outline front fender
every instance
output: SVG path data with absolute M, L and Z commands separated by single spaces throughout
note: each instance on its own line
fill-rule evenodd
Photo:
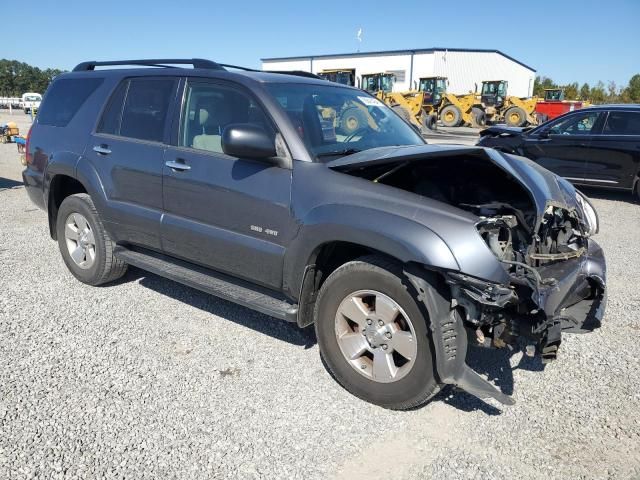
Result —
M 325 244 L 333 242 L 347 242 L 376 250 L 395 258 L 404 263 L 413 262 L 437 268 L 459 270 L 458 264 L 450 249 L 440 237 L 428 228 L 407 218 L 364 207 L 332 204 L 315 207 L 302 219 L 302 225 L 287 251 L 284 261 L 284 289 L 294 295 L 298 295 L 305 268 L 316 251 Z

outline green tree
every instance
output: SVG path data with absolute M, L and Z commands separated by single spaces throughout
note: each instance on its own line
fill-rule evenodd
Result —
M 591 99 L 593 103 L 598 104 L 604 103 L 606 95 L 604 83 L 600 80 L 595 86 L 591 88 Z
M 20 96 L 24 93 L 29 91 L 43 93 L 54 76 L 59 75 L 62 71 L 58 69 L 50 69 L 42 70 L 37 67 L 31 66 L 25 63 L 14 60 L 0 59 L 0 96 L 8 96 L 15 97 Z
M 609 81 L 605 98 L 606 103 L 617 103 L 620 101 L 620 97 L 618 88 L 615 82 L 616 81 Z
M 640 103 L 640 74 L 636 74 L 632 76 L 627 87 L 624 89 L 623 94 L 628 100 L 628 102 L 633 103 Z
M 577 82 L 573 82 L 563 87 L 565 95 L 565 99 L 570 100 L 577 100 L 578 98 L 578 90 L 579 86 Z
M 591 92 L 588 83 L 584 83 L 580 89 L 579 99 L 584 101 L 590 99 L 590 96 Z
M 536 76 L 534 83 L 533 96 L 544 97 L 544 90 L 551 88 L 558 88 L 551 78 L 543 76 L 544 77 Z

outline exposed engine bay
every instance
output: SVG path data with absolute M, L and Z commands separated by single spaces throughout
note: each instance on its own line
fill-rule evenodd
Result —
M 477 216 L 476 230 L 508 273 L 511 282 L 503 284 L 492 283 L 460 272 L 446 272 L 447 282 L 451 286 L 452 307 L 460 311 L 471 344 L 497 348 L 516 345 L 521 337 L 529 344 L 527 354 L 539 353 L 543 362 L 555 359 L 563 330 L 588 331 L 599 326 L 604 304 L 604 271 L 599 272 L 600 259 L 588 259 L 589 226 L 579 200 L 573 208 L 559 200 L 547 199 L 542 212 L 526 185 L 489 159 L 483 151 L 417 160 L 411 159 L 361 166 L 344 172 L 378 183 L 399 188 L 459 208 Z

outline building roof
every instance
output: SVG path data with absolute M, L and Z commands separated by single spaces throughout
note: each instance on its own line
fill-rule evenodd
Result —
M 438 51 L 463 52 L 480 53 L 496 53 L 536 73 L 535 69 L 512 57 L 496 49 L 476 49 L 454 48 L 433 48 L 410 49 L 398 50 L 377 51 L 333 54 L 310 55 L 304 56 L 280 57 L 261 58 L 261 62 L 280 61 L 291 61 L 312 59 L 331 58 L 360 57 L 388 55 L 396 55 L 426 53 L 432 53 Z

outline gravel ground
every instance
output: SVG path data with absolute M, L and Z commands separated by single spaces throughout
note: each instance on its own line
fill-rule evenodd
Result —
M 45 214 L 30 203 L 18 182 L 20 167 L 14 145 L 0 145 L 0 454 L 0 478 L 299 478 L 310 479 L 516 478 L 521 479 L 640 478 L 640 381 L 639 368 L 640 298 L 637 273 L 640 269 L 640 207 L 627 196 L 591 192 L 602 223 L 598 238 L 607 253 L 609 272 L 609 304 L 603 328 L 589 335 L 565 336 L 558 361 L 545 367 L 518 352 L 473 350 L 468 362 L 518 401 L 512 408 L 478 400 L 460 391 L 446 391 L 424 408 L 406 413 L 387 411 L 354 398 L 339 387 L 322 367 L 313 334 L 133 268 L 120 282 L 96 289 L 79 283 L 66 270 L 55 243 L 49 240 Z M 9 117 L 0 113 L 0 124 Z

